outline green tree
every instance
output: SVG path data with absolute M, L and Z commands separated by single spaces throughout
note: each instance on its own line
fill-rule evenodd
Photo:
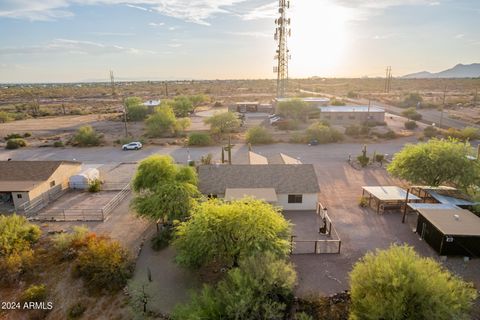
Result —
M 262 201 L 246 199 L 225 203 L 219 200 L 212 200 L 202 203 L 195 207 L 190 219 L 179 225 L 177 229 L 177 238 L 174 242 L 178 250 L 177 261 L 183 265 L 195 268 L 210 264 L 214 261 L 230 266 L 237 266 L 240 259 L 262 252 L 271 252 L 281 257 L 289 253 L 290 246 L 289 242 L 291 231 L 290 225 L 276 208 Z
M 420 320 L 437 319 L 435 320 L 469 319 L 468 312 L 477 295 L 476 291 L 471 284 L 466 283 L 445 269 L 433 259 L 420 257 L 410 246 L 393 246 L 387 250 L 378 250 L 374 253 L 369 253 L 355 264 L 350 276 L 351 296 L 351 309 L 350 319 Z
M 176 165 L 170 156 L 151 156 L 141 162 L 138 168 L 133 181 L 133 189 L 137 193 L 132 203 L 138 214 L 156 221 L 161 218 L 164 221 L 171 221 L 177 219 L 182 219 L 186 217 L 195 203 L 195 199 L 199 194 L 198 190 L 196 185 L 198 181 L 196 171 L 190 167 Z
M 142 121 L 147 117 L 148 113 L 148 107 L 143 105 L 133 105 L 128 107 L 127 108 L 127 119 L 130 121 Z
M 326 143 L 337 142 L 343 140 L 343 136 L 340 132 L 335 129 L 325 125 L 319 122 L 315 122 L 307 128 L 306 133 L 308 140 L 316 140 L 320 143 Z
M 302 100 L 298 99 L 290 99 L 292 100 L 283 101 L 278 103 L 277 110 L 278 113 L 288 119 L 306 121 L 307 119 L 308 112 L 310 108 L 307 103 Z
M 402 103 L 401 104 L 402 107 L 417 107 L 418 103 L 420 103 L 424 100 L 423 99 L 419 93 L 409 93 L 404 99 Z
M 75 146 L 76 145 L 83 147 L 92 146 L 97 146 L 101 143 L 102 135 L 98 134 L 92 126 L 88 125 L 79 128 L 74 136 L 73 135 L 72 142 Z
M 422 119 L 422 115 L 421 114 L 417 112 L 415 107 L 410 107 L 402 112 L 402 115 L 406 117 L 411 120 L 420 120 Z
M 296 280 L 296 274 L 291 264 L 270 254 L 263 256 L 250 257 L 241 261 L 239 268 L 231 269 L 224 280 L 220 281 L 215 287 L 207 285 L 198 293 L 193 294 L 191 301 L 187 304 L 177 306 L 173 313 L 173 320 L 217 319 L 234 320 L 267 319 L 284 319 L 293 300 L 293 290 Z
M 156 108 L 154 113 L 149 116 L 145 121 L 146 125 L 147 134 L 152 137 L 173 136 L 176 131 L 176 125 L 177 121 L 174 113 L 172 107 L 166 104 L 162 103 L 162 105 Z
M 125 107 L 128 107 L 142 105 L 143 102 L 141 98 L 137 97 L 128 97 L 124 99 L 124 103 Z
M 389 173 L 396 177 L 404 179 L 415 184 L 421 184 L 431 186 L 438 186 L 444 184 L 453 185 L 459 188 L 466 189 L 477 182 L 480 174 L 479 162 L 470 160 L 466 157 L 474 152 L 472 148 L 467 144 L 454 140 L 441 140 L 434 138 L 425 143 L 414 144 L 408 144 L 399 152 L 394 157 L 387 169 Z
M 184 96 L 178 96 L 180 97 L 176 97 L 172 103 L 172 106 L 176 116 L 181 117 L 187 117 L 194 110 L 194 106 L 192 102 L 188 97 Z
M 212 144 L 213 142 L 211 135 L 207 133 L 191 133 L 189 136 L 188 141 L 188 145 L 193 146 L 207 146 Z
M 257 127 L 250 128 L 247 132 L 246 136 L 246 140 L 248 143 L 255 144 L 267 144 L 272 142 L 273 140 L 271 135 L 269 131 L 265 128 L 260 126 L 255 126 Z
M 207 119 L 205 121 L 206 124 L 210 125 L 210 129 L 213 134 L 222 134 L 236 132 L 240 128 L 241 122 L 234 113 L 230 112 L 226 112 L 222 113 L 218 113 Z
M 197 95 L 189 96 L 190 102 L 191 100 L 193 107 L 193 111 L 192 109 L 193 113 L 197 107 L 198 107 L 209 100 L 209 97 L 205 95 L 201 94 Z

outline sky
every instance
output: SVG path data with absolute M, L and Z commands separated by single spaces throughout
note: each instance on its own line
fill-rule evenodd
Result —
M 107 81 L 111 69 L 118 80 L 221 79 L 274 78 L 274 21 L 278 14 L 278 0 L 100 0 L 0 0 L 0 82 L 52 82 Z M 458 63 L 480 63 L 480 0 L 292 0 L 288 14 L 291 21 L 289 76 L 293 78 L 318 77 L 372 77 L 384 75 L 386 66 L 392 66 L 392 74 L 396 76 L 425 70 L 436 72 L 452 67 Z

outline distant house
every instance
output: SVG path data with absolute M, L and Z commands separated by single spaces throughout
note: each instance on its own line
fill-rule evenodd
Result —
M 385 122 L 385 110 L 381 108 L 374 106 L 323 106 L 319 107 L 320 111 L 320 119 L 328 122 L 335 125 L 343 125 L 360 124 L 368 121 L 375 122 Z
M 229 105 L 229 111 L 231 112 L 235 112 L 244 113 L 251 112 L 256 113 L 254 112 L 267 113 L 272 113 L 273 111 L 273 106 L 270 104 L 262 104 L 257 101 L 253 102 L 238 102 L 233 105 Z
M 279 102 L 281 102 L 288 101 L 294 99 L 299 99 L 306 103 L 307 104 L 314 107 L 326 106 L 330 103 L 330 99 L 329 98 L 319 97 L 301 97 L 299 98 L 276 98 L 274 101 L 277 106 Z
M 161 100 L 149 100 L 145 102 L 144 101 L 143 105 L 149 107 L 155 107 L 160 105 L 161 104 Z
M 313 165 L 309 164 L 259 164 L 255 165 L 207 165 L 199 167 L 199 188 L 202 194 L 212 197 L 224 198 L 227 200 L 240 199 L 247 196 L 263 200 L 281 207 L 285 210 L 316 210 L 318 201 L 318 194 L 320 191 L 315 171 Z
M 42 197 L 48 197 L 50 193 L 55 193 L 68 188 L 69 178 L 79 172 L 81 168 L 81 163 L 72 161 L 0 161 L 0 201 L 5 205 L 11 205 L 18 209 L 24 204 Z

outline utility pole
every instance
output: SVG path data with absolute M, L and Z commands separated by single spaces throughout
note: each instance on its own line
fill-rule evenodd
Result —
M 391 83 L 392 79 L 391 66 L 387 66 L 386 70 L 386 74 L 384 90 L 385 93 L 389 93 L 391 89 Z
M 288 80 L 288 62 L 290 58 L 289 51 L 287 44 L 287 40 L 291 33 L 290 25 L 291 23 L 291 19 L 287 17 L 287 11 L 290 7 L 290 0 L 279 0 L 279 7 L 278 11 L 281 16 L 275 20 L 276 29 L 275 30 L 274 38 L 277 42 L 277 48 L 276 52 L 275 59 L 277 59 L 277 65 L 274 69 L 274 72 L 277 73 L 277 98 L 281 98 L 285 96 L 287 90 Z
M 445 86 L 443 95 L 443 99 L 441 111 L 439 126 L 440 130 L 442 128 L 443 118 L 444 110 L 445 106 L 446 96 L 447 86 Z
M 127 109 L 126 104 L 124 99 L 123 104 L 123 110 L 124 122 L 125 138 L 129 137 L 128 136 L 127 118 Z
M 165 83 L 165 95 L 167 99 L 168 97 L 168 82 L 167 81 L 163 82 Z

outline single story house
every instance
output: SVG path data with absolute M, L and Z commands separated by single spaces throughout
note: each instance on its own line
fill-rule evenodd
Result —
M 201 193 L 210 197 L 224 198 L 227 200 L 240 199 L 246 196 L 261 199 L 287 210 L 317 210 L 318 194 L 320 190 L 313 164 L 258 164 L 256 165 L 205 165 L 199 167 L 199 189 Z
M 320 120 L 324 120 L 334 125 L 345 125 L 360 124 L 368 121 L 381 123 L 385 121 L 385 110 L 381 108 L 374 106 L 323 106 L 319 107 L 320 113 Z
M 80 172 L 81 166 L 81 162 L 67 161 L 0 161 L 0 200 L 5 204 L 12 204 L 17 210 L 25 204 L 34 200 L 62 190 L 68 188 L 70 177 Z
M 416 210 L 418 214 L 416 232 L 439 254 L 445 256 L 451 255 L 456 256 L 465 256 L 476 257 L 480 256 L 480 217 L 465 209 L 456 208 L 449 204 L 429 204 L 432 206 L 423 208 L 417 206 Z

